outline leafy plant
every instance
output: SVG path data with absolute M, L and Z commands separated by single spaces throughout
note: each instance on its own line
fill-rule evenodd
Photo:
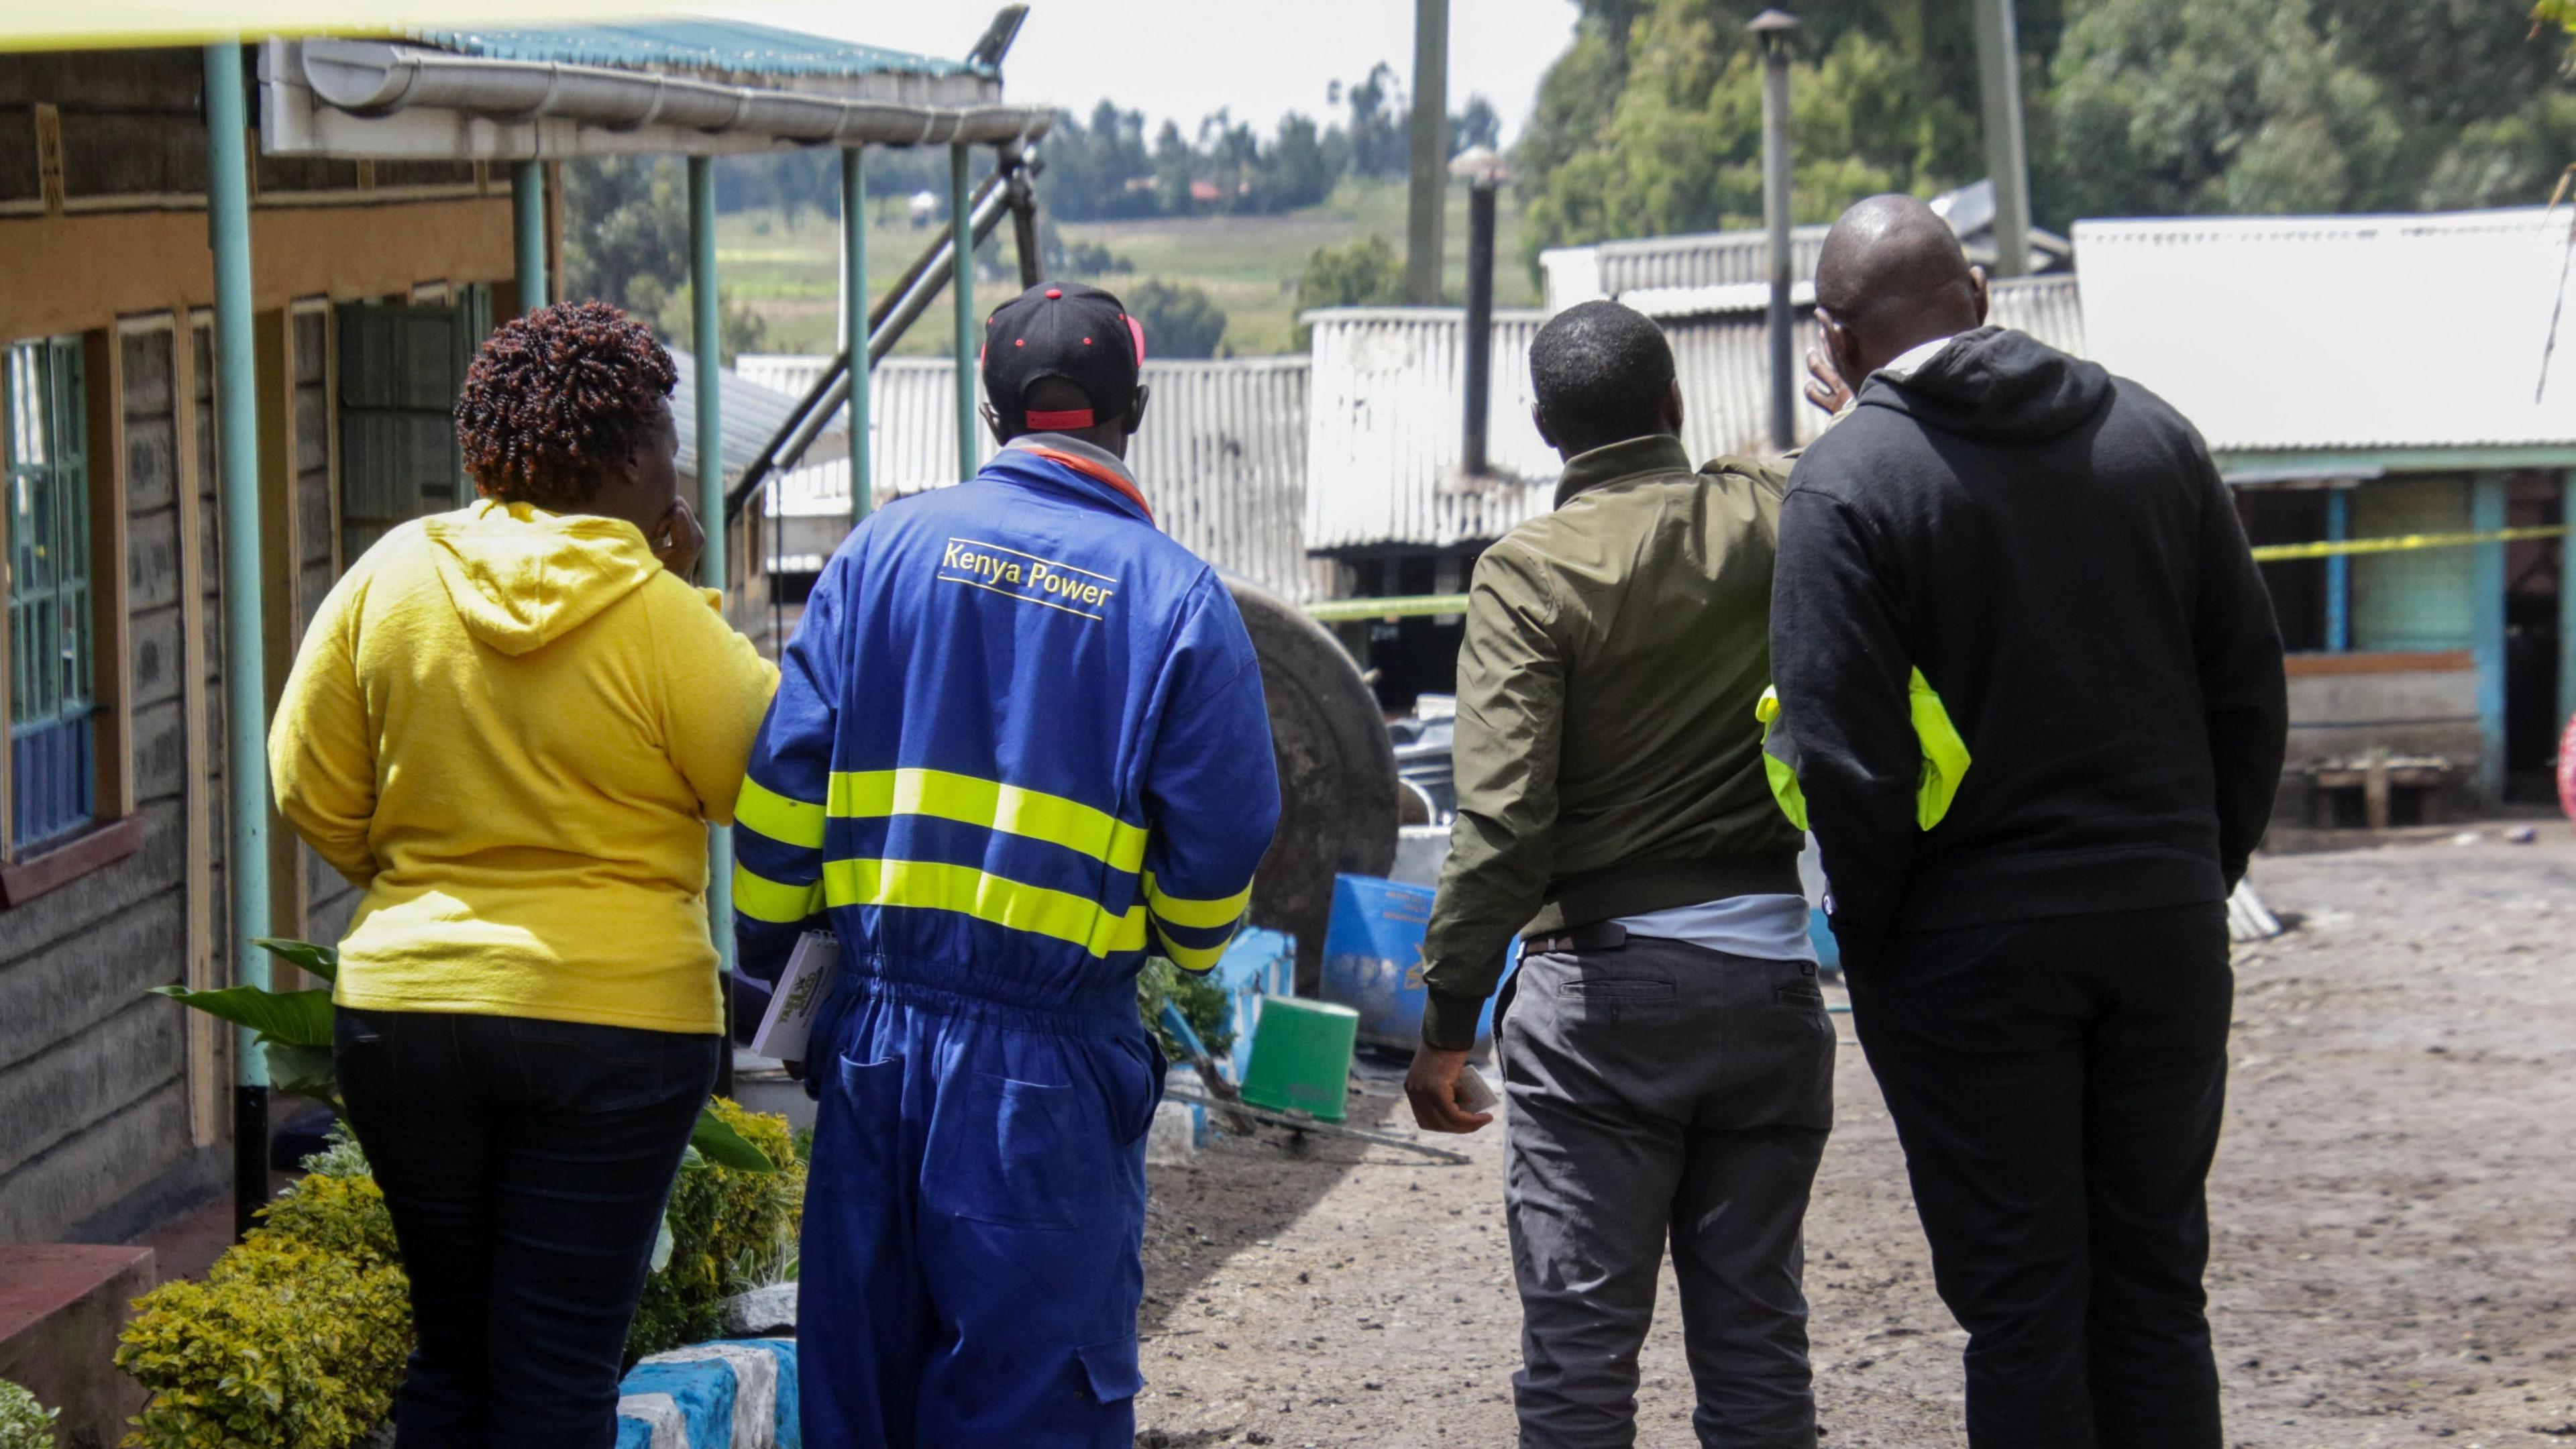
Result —
M 1236 1034 L 1225 1025 L 1231 1009 L 1223 989 L 1206 977 L 1183 972 L 1163 957 L 1149 957 L 1137 978 L 1139 1016 L 1158 1038 L 1168 1059 L 1176 1063 L 1186 1060 L 1184 1047 L 1163 1028 L 1160 1011 L 1166 1000 L 1174 1004 L 1212 1056 L 1221 1058 L 1231 1049 Z
M 628 1344 L 630 1358 L 711 1338 L 721 1331 L 721 1309 L 725 1298 L 779 1280 L 793 1262 L 804 1189 L 804 1167 L 795 1154 L 793 1134 L 782 1117 L 754 1113 L 718 1098 L 700 1124 L 711 1118 L 762 1163 L 786 1163 L 786 1167 L 747 1170 L 730 1165 L 715 1153 L 702 1153 L 682 1169 L 665 1214 L 661 1261 L 647 1282 Z
M 136 1313 L 122 1333 L 116 1363 L 153 1394 L 125 1443 L 145 1449 L 339 1449 L 356 1443 L 385 1418 L 412 1343 L 407 1280 L 398 1262 L 389 1215 L 373 1179 L 309 1176 L 263 1213 L 264 1224 L 219 1258 L 204 1280 L 167 1283 L 136 1301 Z
M 154 1395 L 126 1443 L 139 1449 L 339 1449 L 359 1442 L 387 1413 L 412 1341 L 407 1284 L 389 1211 L 356 1143 L 341 1133 L 329 1149 L 306 1160 L 310 1173 L 263 1212 L 262 1226 L 222 1256 L 203 1282 L 172 1282 L 139 1300 L 116 1362 Z M 792 1276 L 805 1177 L 784 1118 L 754 1114 L 719 1098 L 700 1122 L 715 1151 L 692 1150 L 683 1161 L 667 1220 L 668 1261 L 649 1281 L 627 1348 L 630 1359 L 715 1335 L 725 1297 Z M 0 1449 L 22 1449 L 6 1436 L 8 1399 L 0 1391 Z
M 56 1441 L 53 1429 L 59 1411 L 45 1409 L 28 1390 L 12 1382 L 0 1379 L 0 1449 L 54 1449 Z

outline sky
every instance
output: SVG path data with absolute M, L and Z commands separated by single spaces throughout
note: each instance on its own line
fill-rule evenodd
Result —
M 1017 103 L 1054 103 L 1085 115 L 1103 96 L 1147 113 L 1151 127 L 1170 117 L 1190 132 L 1201 117 L 1223 107 L 1266 134 L 1289 109 L 1328 119 L 1330 82 L 1359 79 L 1380 59 L 1391 63 L 1410 86 L 1414 5 L 1403 0 L 1030 0 L 1030 14 L 1004 67 L 1006 97 Z M 1482 93 L 1501 114 L 1506 138 L 1517 135 L 1544 70 L 1569 41 L 1577 11 L 1573 0 L 1451 0 L 1449 108 L 1454 114 L 1470 94 Z M 810 0 L 755 0 L 725 8 L 724 14 L 928 54 L 961 55 L 983 31 L 1000 0 L 917 0 L 895 5 L 823 5 Z

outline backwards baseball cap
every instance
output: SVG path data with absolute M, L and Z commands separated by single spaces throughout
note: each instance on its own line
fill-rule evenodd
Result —
M 1047 282 L 1031 288 L 989 315 L 981 362 L 986 395 L 1008 431 L 1079 431 L 1124 414 L 1133 402 L 1146 349 L 1142 329 L 1114 295 L 1076 282 Z M 1062 378 L 1078 387 L 1091 404 L 1088 408 L 1030 411 L 1025 397 L 1034 384 L 1049 377 Z

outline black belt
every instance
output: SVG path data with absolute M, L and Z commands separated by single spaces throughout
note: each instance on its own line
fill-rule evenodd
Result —
M 1522 941 L 1524 955 L 1592 952 L 1621 949 L 1629 938 L 1626 928 L 1614 921 L 1601 921 L 1580 926 L 1552 935 L 1528 935 Z

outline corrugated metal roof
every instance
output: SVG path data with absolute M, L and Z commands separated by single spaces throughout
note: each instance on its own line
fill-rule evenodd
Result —
M 1594 297 L 1624 298 L 1629 292 L 1717 287 L 1769 282 L 1768 232 L 1761 229 L 1739 230 L 1601 242 L 1589 246 L 1552 249 L 1540 255 L 1547 282 L 1547 308 L 1551 311 Z M 1793 227 L 1791 247 L 1792 279 L 1812 281 L 1827 225 Z
M 2535 395 L 2553 315 L 2569 283 L 2570 216 L 2563 211 L 2547 227 L 2539 208 L 2435 215 L 2080 221 L 2074 230 L 2084 289 L 2084 322 L 2094 354 L 2110 367 L 2155 389 L 2196 422 L 2215 451 L 2361 450 L 2576 444 L 2576 314 L 2563 320 L 2545 395 Z
M 1152 396 L 1128 457 L 1162 528 L 1201 557 L 1298 602 L 1316 594 L 1302 536 L 1307 444 L 1307 358 L 1291 356 L 1210 361 L 1148 361 L 1144 373 Z M 877 364 L 871 398 L 874 490 L 881 501 L 955 482 L 953 363 L 945 359 L 891 358 Z M 849 504 L 849 464 L 845 459 L 800 468 L 783 477 L 773 495 L 772 512 L 790 517 L 845 518 Z M 765 356 L 741 360 L 747 371 L 800 392 L 818 376 L 828 359 Z M 978 462 L 995 451 L 989 435 L 978 428 Z
M 738 478 L 787 418 L 795 399 L 751 381 L 732 371 L 723 371 L 719 378 L 719 416 L 722 429 L 721 457 L 726 478 Z M 671 401 L 679 444 L 678 469 L 684 480 L 694 479 L 697 464 L 694 356 L 684 349 L 672 349 L 671 355 L 678 377 Z
M 581 26 L 445 28 L 422 26 L 406 30 L 409 38 L 457 53 L 495 59 L 583 64 L 635 69 L 791 76 L 850 77 L 891 74 L 936 76 L 992 74 L 959 60 L 919 55 L 737 20 L 692 18 Z
M 1386 545 L 1444 547 L 1496 538 L 1550 505 L 1561 460 L 1540 441 L 1529 419 L 1528 349 L 1543 319 L 1539 313 L 1499 314 L 1495 321 L 1488 451 L 1495 469 L 1525 482 L 1466 481 L 1457 476 L 1462 442 L 1463 313 L 1444 309 L 1372 308 L 1312 312 L 1315 340 L 1305 547 L 1319 551 Z M 1769 453 L 1769 350 L 1765 312 L 1739 310 L 1664 319 L 1684 397 L 1683 443 L 1694 458 Z M 2066 351 L 2084 353 L 2085 337 L 2077 278 L 2054 274 L 1995 284 L 1989 321 L 2022 330 Z M 1817 342 L 1812 316 L 1801 310 L 1792 341 L 1793 364 L 1803 384 L 1804 355 Z M 1805 444 L 1820 432 L 1826 418 L 1801 398 L 1792 410 L 1798 443 Z

